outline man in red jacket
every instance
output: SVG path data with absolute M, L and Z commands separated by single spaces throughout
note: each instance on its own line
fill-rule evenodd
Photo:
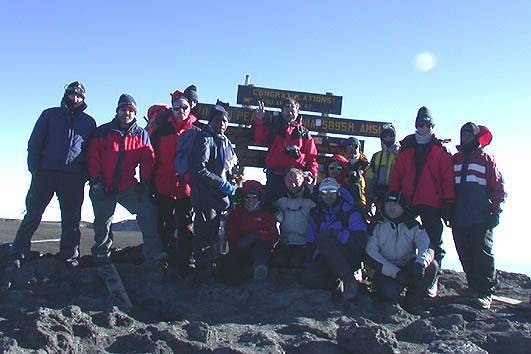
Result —
M 276 116 L 266 118 L 266 114 L 263 102 L 259 102 L 259 107 L 254 120 L 255 127 L 254 144 L 265 146 L 269 147 L 266 158 L 267 176 L 267 184 L 268 194 L 272 202 L 284 195 L 287 191 L 284 182 L 285 176 L 292 167 L 298 168 L 306 172 L 310 179 L 314 180 L 318 174 L 317 151 L 313 138 L 309 135 L 309 131 L 302 124 L 302 118 L 299 114 L 300 103 L 292 99 L 286 99 L 282 106 L 281 114 L 282 118 L 280 119 Z
M 479 307 L 486 309 L 490 308 L 493 292 L 497 282 L 492 249 L 493 243 L 493 229 L 499 224 L 499 215 L 502 211 L 500 206 L 505 198 L 503 178 L 496 166 L 494 157 L 482 150 L 492 141 L 492 135 L 486 127 L 469 122 L 461 127 L 458 151 L 453 157 L 453 162 L 456 191 L 456 206 L 452 221 L 454 242 L 466 277 L 470 292 L 475 297 Z
M 137 108 L 135 100 L 130 95 L 122 94 L 119 99 L 115 118 L 110 122 L 98 127 L 94 136 L 89 143 L 88 154 L 88 168 L 90 179 L 90 188 L 89 195 L 92 202 L 95 218 L 94 223 L 95 243 L 92 249 L 93 260 L 96 265 L 106 264 L 110 262 L 112 240 L 111 225 L 117 202 L 131 213 L 137 215 L 137 221 L 143 234 L 143 251 L 146 261 L 161 262 L 167 258 L 167 254 L 161 251 L 160 242 L 157 232 L 156 221 L 156 209 L 147 185 L 151 182 L 154 159 L 154 154 L 147 132 L 136 123 L 136 116 Z M 140 165 L 140 183 L 135 178 L 135 168 Z
M 452 157 L 443 146 L 441 140 L 437 139 L 433 133 L 434 122 L 429 110 L 423 106 L 418 111 L 415 123 L 416 133 L 409 135 L 400 142 L 401 147 L 392 172 L 388 191 L 396 191 L 404 194 L 415 213 L 421 217 L 422 224 L 427 232 L 435 252 L 435 258 L 439 266 L 445 253 L 442 247 L 442 237 L 443 225 L 440 219 L 450 220 L 455 197 L 453 180 Z M 433 297 L 437 296 L 437 281 L 429 291 L 429 295 Z
M 279 237 L 275 219 L 273 213 L 262 209 L 266 196 L 265 188 L 259 181 L 249 180 L 243 183 L 243 203 L 229 214 L 226 231 L 226 235 L 229 246 L 229 253 L 219 258 L 216 262 L 216 275 L 222 280 L 236 283 L 246 279 L 246 268 L 253 266 L 254 279 L 259 280 L 267 277 L 269 260 L 273 246 Z
M 177 90 L 171 94 L 172 100 L 172 107 L 160 113 L 154 120 L 157 128 L 150 133 L 150 138 L 155 154 L 155 161 L 153 173 L 155 192 L 155 198 L 158 210 L 158 229 L 163 248 L 169 254 L 169 262 L 185 268 L 191 264 L 192 250 L 192 219 L 191 188 L 188 181 L 177 173 L 175 166 L 175 162 L 178 138 L 186 131 L 192 127 L 197 120 L 195 116 L 190 113 L 197 100 L 197 90 L 190 90 L 191 86 L 184 92 Z

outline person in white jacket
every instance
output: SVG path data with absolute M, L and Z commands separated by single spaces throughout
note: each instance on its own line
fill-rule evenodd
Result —
M 399 192 L 387 192 L 385 199 L 384 208 L 368 241 L 366 248 L 369 266 L 376 271 L 373 279 L 374 289 L 377 297 L 385 301 L 399 301 L 402 291 L 407 288 L 406 296 L 403 305 L 410 313 L 419 313 L 423 311 L 422 300 L 428 289 L 433 283 L 439 267 L 434 258 L 434 252 L 430 245 L 430 240 L 425 230 L 407 211 L 405 196 Z

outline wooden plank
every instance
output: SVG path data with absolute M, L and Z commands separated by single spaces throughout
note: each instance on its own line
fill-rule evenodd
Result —
M 284 100 L 288 98 L 296 99 L 301 105 L 300 110 L 332 114 L 341 114 L 342 97 L 329 94 L 321 94 L 268 88 L 245 85 L 239 85 L 237 95 L 237 103 L 244 105 L 252 105 L 257 106 L 259 100 L 264 102 L 266 107 L 281 108 Z
M 114 304 L 124 311 L 128 312 L 132 310 L 133 306 L 124 286 L 120 276 L 114 264 L 111 263 L 103 265 L 97 267 L 98 273 L 103 280 L 110 295 Z
M 302 114 L 303 125 L 311 131 L 319 133 L 330 133 L 354 136 L 362 136 L 379 138 L 379 134 L 382 126 L 388 123 L 384 122 L 362 120 L 334 117 L 325 117 L 314 115 Z M 248 126 L 253 125 L 254 109 L 241 107 L 229 107 L 229 113 L 232 118 L 231 123 Z M 205 119 L 213 106 L 210 104 L 200 103 L 195 110 L 196 116 L 201 119 Z M 265 111 L 271 115 L 278 115 L 278 112 L 270 111 Z

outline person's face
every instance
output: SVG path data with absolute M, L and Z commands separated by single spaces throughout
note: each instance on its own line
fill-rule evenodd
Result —
M 74 107 L 76 107 L 80 106 L 83 102 L 84 100 L 82 96 L 76 93 L 73 93 L 68 95 L 68 99 L 73 103 Z
M 336 179 L 343 173 L 343 167 L 339 162 L 335 161 L 334 161 L 330 163 L 327 170 L 328 176 Z
M 189 103 L 186 99 L 182 98 L 179 98 L 173 102 L 173 104 L 172 108 L 174 116 L 178 119 L 186 120 L 188 117 L 190 113 L 191 109 L 191 107 Z
M 403 214 L 404 210 L 397 202 L 386 202 L 384 206 L 384 210 L 386 214 L 386 215 L 392 219 L 396 219 L 400 217 Z
M 288 173 L 285 178 L 285 183 L 286 187 L 290 193 L 296 193 L 302 186 L 304 182 L 304 178 L 303 174 L 299 174 L 294 172 L 288 172 Z
M 218 134 L 224 134 L 228 126 L 228 120 L 226 116 L 222 114 L 216 114 L 210 123 L 210 126 L 211 124 L 213 130 Z
M 321 198 L 326 205 L 330 207 L 334 205 L 336 203 L 338 196 L 338 189 L 332 188 L 328 189 L 320 190 L 320 194 Z
M 432 132 L 432 125 L 428 123 L 422 122 L 416 126 L 418 132 L 423 136 L 430 135 Z
M 461 131 L 460 136 L 461 144 L 464 145 L 469 144 L 475 137 L 472 132 L 468 131 Z
M 292 101 L 288 101 L 283 104 L 281 112 L 283 117 L 286 122 L 294 122 L 297 118 L 299 114 L 299 106 L 296 102 Z
M 381 140 L 383 141 L 385 145 L 389 146 L 390 145 L 394 142 L 395 138 L 395 136 L 393 132 L 391 131 L 384 131 L 381 136 Z
M 135 108 L 131 105 L 124 105 L 119 108 L 117 113 L 118 117 L 119 120 L 122 125 L 126 125 L 131 123 L 135 118 L 136 117 L 136 113 Z
M 260 199 L 257 193 L 247 193 L 244 197 L 244 206 L 248 212 L 257 210 L 260 206 Z
M 357 157 L 359 154 L 359 145 L 353 144 L 352 145 L 348 145 L 346 148 L 346 153 L 348 158 L 350 158 Z

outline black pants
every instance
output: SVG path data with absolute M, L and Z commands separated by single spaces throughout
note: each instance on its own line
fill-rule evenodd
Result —
M 60 257 L 66 261 L 71 261 L 79 257 L 80 232 L 79 228 L 81 216 L 81 208 L 84 197 L 84 190 L 85 178 L 79 173 L 69 173 L 47 170 L 40 170 L 32 175 L 31 185 L 26 197 L 26 214 L 23 219 L 11 247 L 10 254 L 10 258 L 23 258 L 29 254 L 31 244 L 31 240 L 41 221 L 42 216 L 46 208 L 50 202 L 55 193 L 58 198 L 61 214 L 61 225 L 62 231 L 60 245 Z
M 161 195 L 156 195 L 156 201 L 158 212 L 158 231 L 161 239 L 163 250 L 167 252 L 171 260 L 182 266 L 188 265 L 192 256 L 192 244 L 193 240 L 192 225 L 192 207 L 190 198 L 177 199 L 177 200 Z
M 275 201 L 285 195 L 287 191 L 285 184 L 285 174 L 278 175 L 268 172 L 266 175 L 267 179 L 266 183 L 266 187 L 268 194 L 268 199 L 271 203 Z
M 226 216 L 219 213 L 212 209 L 208 209 L 204 210 L 195 210 L 194 221 L 193 251 L 196 270 L 202 271 L 211 269 L 214 259 L 218 255 L 219 239 L 220 232 L 219 228 L 222 217 L 226 220 Z
M 243 283 L 250 279 L 250 270 L 259 265 L 268 265 L 270 256 L 271 256 L 272 245 L 259 240 L 244 249 L 240 249 L 221 256 L 216 259 L 216 263 L 215 274 L 217 278 L 224 282 L 235 285 Z
M 425 274 L 423 278 L 412 280 L 411 284 L 407 284 L 406 301 L 411 304 L 422 300 L 428 288 L 432 285 L 439 270 L 439 267 L 437 261 L 433 260 L 425 270 Z M 381 273 L 376 273 L 374 277 L 374 289 L 377 297 L 382 300 L 387 301 L 398 301 L 403 290 L 404 286 L 395 279 L 391 277 L 386 276 Z M 410 273 L 415 260 L 413 259 L 401 269 L 406 272 Z
M 287 245 L 281 242 L 279 242 L 275 247 L 273 252 L 272 259 L 271 263 L 273 267 L 286 268 L 303 268 L 304 264 L 306 260 L 306 250 L 304 246 L 300 245 Z
M 301 283 L 308 288 L 315 288 L 328 290 L 332 290 L 337 287 L 339 280 L 346 282 L 355 281 L 354 275 L 354 271 L 360 269 L 364 247 L 363 243 L 356 237 L 351 236 L 345 245 L 342 244 L 334 238 L 328 237 L 318 237 L 317 244 L 319 251 L 318 257 L 308 265 L 301 278 Z
M 418 205 L 413 208 L 420 217 L 423 227 L 425 228 L 430 240 L 431 246 L 434 250 L 435 254 L 435 259 L 441 269 L 442 266 L 442 260 L 445 255 L 445 251 L 442 247 L 442 238 L 443 226 L 441 218 L 441 209 L 432 207 L 425 205 Z
M 453 238 L 460 261 L 467 278 L 468 285 L 475 290 L 481 295 L 491 295 L 497 283 L 494 256 L 492 251 L 493 245 L 493 232 L 484 225 L 473 225 L 465 227 L 457 227 L 453 229 Z

